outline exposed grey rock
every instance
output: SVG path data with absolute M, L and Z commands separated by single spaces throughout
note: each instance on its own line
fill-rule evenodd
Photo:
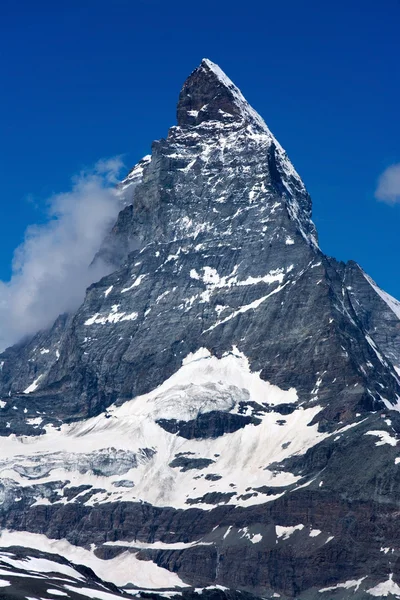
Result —
M 120 481 L 116 481 L 112 484 L 116 487 L 121 487 L 130 488 L 134 487 L 134 482 L 131 480 L 118 480 Z
M 202 458 L 193 458 L 186 456 L 179 456 L 177 455 L 175 459 L 169 464 L 170 467 L 175 468 L 181 468 L 182 472 L 194 469 L 203 469 L 208 466 L 214 462 L 210 459 Z
M 216 504 L 227 503 L 232 497 L 237 494 L 234 492 L 228 493 L 214 492 L 210 492 L 199 498 L 185 500 L 187 504 L 197 504 L 201 503 L 210 504 Z
M 198 439 L 215 438 L 223 435 L 226 433 L 231 433 L 250 424 L 259 424 L 261 421 L 255 417 L 245 416 L 217 411 L 211 411 L 211 412 L 199 415 L 196 419 L 189 421 L 182 421 L 161 419 L 157 421 L 157 424 L 170 433 L 175 433 L 187 439 Z

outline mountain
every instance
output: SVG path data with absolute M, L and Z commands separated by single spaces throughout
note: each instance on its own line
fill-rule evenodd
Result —
M 232 599 L 271 598 L 313 600 L 400 596 L 400 555 L 398 532 L 400 465 L 400 303 L 381 290 L 355 262 L 340 263 L 321 252 L 311 214 L 311 198 L 286 154 L 264 122 L 220 68 L 206 58 L 184 83 L 178 101 L 177 122 L 119 186 L 123 208 L 95 258 L 107 261 L 114 272 L 88 287 L 84 302 L 75 314 L 60 316 L 51 328 L 3 352 L 1 358 L 0 461 L 0 581 L 2 598 L 114 598 L 119 597 Z

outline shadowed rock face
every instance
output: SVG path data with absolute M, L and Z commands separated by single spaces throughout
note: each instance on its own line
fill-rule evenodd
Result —
M 183 587 L 183 597 L 192 598 L 195 586 L 212 598 L 349 598 L 369 598 L 395 591 L 400 574 L 397 526 L 399 495 L 400 304 L 378 288 L 356 263 L 341 264 L 321 253 L 311 218 L 311 200 L 298 174 L 268 127 L 221 70 L 207 59 L 186 80 L 178 100 L 177 120 L 166 138 L 153 143 L 151 155 L 138 163 L 119 186 L 124 207 L 96 257 L 113 265 L 113 273 L 91 285 L 77 313 L 59 317 L 53 327 L 2 353 L 0 428 L 0 519 L 4 543 L 47 550 L 46 535 L 56 555 L 85 559 L 101 581 L 107 565 L 115 565 L 114 593 L 124 596 L 127 585 L 148 589 Z M 130 573 L 126 582 L 118 573 Z
M 232 120 L 243 118 L 240 105 L 235 100 L 235 91 L 227 82 L 225 77 L 221 77 L 219 72 L 215 70 L 209 61 L 204 60 L 199 68 L 194 71 L 185 82 L 179 96 L 177 111 L 177 123 L 179 127 L 184 127 L 198 125 L 205 121 L 219 121 L 224 123 L 227 118 Z

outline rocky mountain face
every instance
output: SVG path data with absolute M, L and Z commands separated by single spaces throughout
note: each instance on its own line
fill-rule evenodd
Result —
M 400 597 L 400 549 L 398 539 L 400 464 L 400 303 L 384 292 L 355 263 L 341 264 L 321 252 L 311 214 L 311 200 L 297 172 L 267 126 L 222 71 L 206 58 L 185 82 L 179 97 L 176 124 L 118 187 L 124 207 L 94 260 L 107 260 L 114 272 L 91 285 L 77 313 L 59 317 L 53 327 L 7 350 L 1 355 L 0 407 L 0 598 L 110 598 L 125 597 L 242 598 L 325 599 Z

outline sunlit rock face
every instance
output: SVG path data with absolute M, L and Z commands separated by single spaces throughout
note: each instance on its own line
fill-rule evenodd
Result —
M 187 599 L 285 598 L 365 598 L 400 594 L 397 527 L 400 457 L 396 444 L 400 427 L 400 304 L 377 287 L 356 263 L 341 264 L 321 253 L 311 215 L 311 200 L 297 172 L 268 127 L 218 66 L 205 59 L 186 81 L 179 96 L 177 122 L 166 138 L 153 143 L 152 153 L 137 164 L 118 187 L 123 209 L 95 258 L 108 262 L 113 273 L 91 285 L 78 312 L 60 317 L 51 328 L 5 351 L 1 356 L 0 445 L 0 585 L 15 598 L 35 597 L 114 598 L 150 593 L 153 598 L 177 594 Z

